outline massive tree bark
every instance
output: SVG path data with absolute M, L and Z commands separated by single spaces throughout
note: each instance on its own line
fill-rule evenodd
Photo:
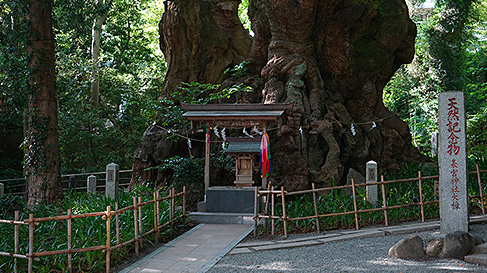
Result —
M 28 151 L 26 157 L 28 176 L 29 199 L 28 204 L 32 206 L 42 202 L 55 203 L 63 199 L 59 176 L 60 163 L 59 158 L 57 107 L 56 80 L 55 68 L 54 39 L 52 27 L 52 0 L 30 0 L 27 18 L 30 24 L 31 30 L 28 40 L 28 51 L 30 55 L 29 66 L 31 73 L 29 77 L 28 115 L 27 122 L 27 143 Z
M 286 142 L 289 147 L 290 134 L 299 153 L 295 152 L 289 157 L 284 154 L 273 162 L 283 171 L 274 175 L 275 180 L 291 188 L 306 187 L 309 180 L 328 185 L 334 180 L 343 184 L 348 168 L 363 170 L 366 162 L 370 160 L 378 161 L 381 171 L 398 169 L 402 161 L 416 163 L 427 160 L 412 146 L 408 126 L 385 107 L 382 101 L 382 89 L 401 64 L 410 62 L 414 55 L 415 26 L 408 16 L 407 4 L 402 0 L 362 1 L 345 0 L 323 1 L 271 0 L 265 1 L 252 1 L 251 9 L 252 25 L 255 36 L 251 59 L 267 82 L 261 94 L 265 103 L 288 101 L 295 102 L 289 129 L 278 134 L 275 153 L 279 153 L 279 142 Z M 306 161 L 310 176 L 303 172 L 299 175 L 294 174 L 293 166 L 301 154 L 301 162 Z M 261 61 L 264 56 L 270 56 L 265 64 Z M 296 127 L 303 127 L 302 138 Z
M 180 86 L 182 82 L 219 83 L 223 80 L 224 69 L 233 67 L 246 59 L 249 54 L 251 46 L 251 37 L 243 27 L 238 16 L 238 7 L 239 1 L 212 1 L 190 0 L 164 1 L 165 11 L 159 24 L 160 40 L 160 47 L 164 54 L 168 67 L 162 96 L 168 96 Z M 167 139 L 168 133 L 155 126 L 150 126 L 144 134 L 140 148 L 136 150 L 134 158 L 133 174 L 133 182 L 137 179 L 154 181 L 164 179 L 158 171 L 142 171 L 147 168 L 159 165 L 163 159 L 174 155 L 189 156 L 185 141 L 174 142 Z M 194 143 L 196 151 L 192 154 L 201 157 L 205 147 L 198 147 L 198 143 Z
M 384 106 L 382 99 L 382 90 L 400 65 L 411 62 L 414 55 L 414 41 L 416 34 L 416 27 L 409 17 L 406 2 L 402 0 L 250 0 L 249 9 L 254 36 L 251 51 L 247 58 L 251 70 L 264 79 L 263 88 L 253 90 L 259 94 L 254 102 L 268 103 L 295 102 L 284 129 L 270 133 L 274 185 L 283 185 L 289 190 L 307 188 L 312 181 L 322 185 L 330 185 L 334 179 L 339 184 L 344 184 L 348 169 L 353 168 L 363 172 L 365 163 L 370 160 L 378 161 L 380 171 L 397 170 L 402 162 L 418 163 L 429 160 L 412 147 L 408 126 Z M 171 32 L 161 31 L 161 42 L 169 67 L 165 85 L 176 86 L 182 79 L 170 71 L 178 70 L 192 75 L 191 80 L 209 80 L 201 75 L 212 74 L 212 81 L 217 81 L 225 68 L 206 62 L 207 66 L 188 66 L 186 55 L 173 52 L 187 50 L 195 55 L 221 48 L 211 44 L 214 40 L 213 36 L 195 35 L 199 39 L 193 40 L 191 36 L 177 35 L 190 40 L 179 41 L 169 34 L 186 29 L 179 22 L 188 16 L 172 12 L 170 22 L 163 17 L 161 29 L 169 28 Z M 180 3 L 192 4 L 191 9 L 200 6 L 190 1 L 171 1 L 175 7 Z M 219 5 L 232 1 L 199 1 L 206 4 Z M 188 41 L 195 42 L 204 48 L 192 46 Z M 226 32 L 229 37 L 234 33 Z
M 238 64 L 247 58 L 251 45 L 251 38 L 242 25 L 238 16 L 238 7 L 239 1 L 212 1 L 190 0 L 179 0 L 175 1 L 164 1 L 165 11 L 160 22 L 160 47 L 164 54 L 168 68 L 164 86 L 163 95 L 167 95 L 183 82 L 220 83 L 223 78 L 223 71 Z

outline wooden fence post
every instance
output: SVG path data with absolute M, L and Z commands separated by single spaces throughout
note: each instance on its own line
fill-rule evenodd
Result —
M 183 209 L 183 216 L 186 215 L 186 186 L 183 186 L 183 190 L 182 201 L 183 205 L 182 203 Z
M 110 244 L 111 240 L 110 232 L 111 224 L 111 213 L 110 206 L 107 206 L 106 217 L 106 235 L 107 239 L 106 244 L 106 273 L 110 273 L 110 256 L 111 248 Z
M 68 209 L 67 212 L 68 219 L 67 220 L 67 237 L 68 243 L 67 241 L 68 253 L 68 264 L 69 272 L 72 272 L 72 255 L 71 251 L 72 247 L 72 219 L 71 217 L 72 213 L 71 209 Z
M 419 194 L 419 198 L 421 213 L 421 221 L 423 222 L 425 221 L 424 212 L 423 198 L 422 193 L 422 180 L 421 171 L 418 171 L 418 178 Z
M 272 187 L 271 190 L 271 217 L 272 215 L 271 222 L 272 225 L 271 230 L 272 228 L 271 233 L 273 235 L 275 235 L 275 218 L 274 220 L 275 212 L 275 200 L 274 187 Z
M 33 271 L 33 254 L 34 252 L 33 248 L 34 238 L 34 221 L 33 214 L 29 214 L 29 246 L 28 265 L 28 273 L 32 273 Z
M 315 189 L 315 185 L 316 184 L 312 183 L 313 197 L 314 208 L 315 214 L 315 221 L 317 229 L 317 233 L 320 233 L 320 226 L 318 214 L 317 203 L 317 199 Z
M 138 215 L 139 213 L 138 217 L 139 232 L 140 238 L 139 236 L 140 249 L 144 248 L 143 247 L 143 237 L 142 239 L 143 232 L 142 215 L 142 206 L 140 204 L 142 203 L 142 199 L 139 195 L 138 200 Z
M 158 203 L 158 191 L 157 191 L 153 193 L 154 201 L 154 224 L 155 238 L 155 242 L 157 246 L 159 239 L 158 216 L 159 218 Z
M 355 184 L 354 179 L 351 179 L 352 189 L 353 196 L 354 214 L 355 218 L 356 230 L 359 230 L 358 214 L 357 209 L 356 195 L 355 188 Z
M 258 191 L 258 187 L 254 187 L 254 232 L 254 237 L 258 236 L 257 235 L 257 231 L 258 217 L 258 197 L 259 193 Z
M 268 210 L 269 200 L 269 193 L 266 194 L 264 209 L 263 212 L 263 214 L 267 216 L 269 215 Z M 264 218 L 264 230 L 266 230 L 266 234 L 268 234 L 268 228 L 269 220 L 268 218 Z M 267 191 L 271 190 L 270 189 L 270 186 L 271 182 L 267 183 L 266 183 L 268 187 L 267 186 Z
M 172 223 L 175 217 L 175 188 L 172 188 L 171 191 L 171 199 L 170 197 L 171 204 L 170 202 L 171 206 L 170 209 L 171 211 L 170 210 L 171 217 L 171 221 L 170 219 L 171 223 Z
M 118 246 L 120 243 L 120 232 L 119 219 L 118 208 L 119 210 L 118 203 L 119 202 L 115 202 L 115 211 L 117 212 L 115 216 L 116 220 L 115 222 L 116 226 L 116 240 Z
M 287 219 L 285 203 L 285 194 L 284 187 L 281 187 L 281 196 L 282 204 L 283 216 L 284 232 L 284 236 L 287 240 Z
M 133 204 L 134 212 L 133 210 L 134 218 L 134 229 L 135 253 L 137 257 L 140 255 L 139 250 L 139 244 L 138 231 L 137 210 L 138 212 L 137 203 L 137 197 L 134 196 L 133 199 Z
M 479 166 L 480 165 L 476 164 L 477 177 L 478 181 L 480 195 L 481 205 L 482 214 L 485 215 L 485 209 L 483 193 L 481 178 L 480 173 Z
M 15 224 L 14 227 L 14 254 L 19 254 L 19 224 Z M 17 273 L 18 271 L 18 262 L 17 258 L 14 258 L 14 272 Z M 15 211 L 14 215 L 14 219 L 15 221 L 19 221 L 20 220 L 19 211 Z
M 381 175 L 381 187 L 383 203 L 384 213 L 385 226 L 389 226 L 388 223 L 387 207 L 386 190 L 384 182 L 384 177 L 385 176 Z

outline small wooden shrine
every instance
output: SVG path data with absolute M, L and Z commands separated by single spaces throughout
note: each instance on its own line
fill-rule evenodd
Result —
M 270 123 L 276 124 L 279 128 L 282 124 L 282 119 L 283 115 L 287 109 L 292 109 L 293 103 L 281 103 L 277 104 L 217 104 L 193 105 L 183 104 L 182 109 L 187 111 L 184 115 L 191 123 L 191 129 L 204 128 L 221 128 L 232 129 L 255 128 L 264 132 L 269 128 Z M 238 186 L 250 186 L 254 184 L 253 176 L 258 172 L 259 168 L 257 156 L 260 152 L 260 138 L 227 138 L 229 145 L 226 152 L 235 155 L 235 184 Z M 207 134 L 205 150 L 205 190 L 209 188 L 210 182 L 210 165 L 209 167 L 210 145 L 209 134 Z M 263 184 L 266 183 L 263 178 Z
M 234 155 L 235 159 L 235 165 L 234 170 L 236 179 L 235 179 L 234 183 L 237 187 L 242 186 L 252 186 L 254 183 L 254 176 L 258 174 L 259 168 L 259 161 L 257 157 L 260 153 L 261 138 L 227 138 L 228 146 L 225 151 L 227 154 Z

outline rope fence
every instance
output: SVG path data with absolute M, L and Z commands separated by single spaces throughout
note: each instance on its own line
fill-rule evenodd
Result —
M 66 214 L 53 217 L 35 218 L 33 214 L 29 214 L 28 219 L 20 220 L 19 215 L 19 211 L 16 211 L 13 220 L 0 220 L 0 224 L 14 225 L 14 232 L 13 236 L 14 244 L 13 251 L 0 250 L 0 256 L 6 256 L 14 259 L 14 268 L 11 269 L 14 273 L 19 271 L 17 259 L 24 259 L 28 260 L 27 270 L 29 273 L 33 272 L 34 261 L 39 261 L 41 257 L 55 255 L 67 255 L 68 265 L 69 272 L 73 272 L 73 254 L 77 253 L 101 250 L 105 253 L 105 264 L 106 272 L 110 273 L 111 255 L 112 251 L 128 245 L 133 244 L 134 246 L 135 255 L 139 257 L 140 251 L 143 247 L 143 239 L 149 235 L 154 234 L 156 245 L 160 239 L 160 230 L 166 226 L 174 224 L 178 220 L 186 216 L 186 187 L 184 187 L 180 193 L 175 193 L 175 189 L 170 189 L 168 196 L 160 197 L 160 191 L 153 192 L 153 199 L 148 201 L 142 202 L 142 196 L 133 197 L 133 205 L 122 208 L 118 208 L 118 202 L 115 202 L 115 207 L 107 206 L 105 211 L 80 214 L 73 214 L 71 209 L 68 209 Z M 67 230 L 66 239 L 66 249 L 49 251 L 34 252 L 34 246 L 35 242 L 34 233 L 35 227 L 44 222 L 50 221 L 66 221 Z M 105 245 L 100 245 L 85 247 L 73 248 L 73 220 L 82 218 L 100 218 L 105 221 L 106 241 Z M 126 233 L 129 226 L 120 227 L 120 215 L 133 212 L 133 226 L 132 226 L 134 237 L 125 241 L 121 241 L 121 230 Z M 19 250 L 20 240 L 19 232 L 21 227 L 28 227 L 28 248 L 27 253 L 21 254 Z M 161 223 L 162 214 L 161 216 L 160 203 L 169 200 L 169 221 Z M 154 206 L 153 220 L 143 216 L 142 210 L 147 208 L 147 206 Z M 150 230 L 144 230 L 143 220 L 152 222 L 152 226 Z M 180 209 L 181 213 L 176 213 L 176 204 L 180 204 Z M 115 238 L 111 238 L 114 228 Z M 113 221 L 116 227 L 111 226 Z
M 420 221 L 425 223 L 425 206 L 439 203 L 437 193 L 432 196 L 425 196 L 424 188 L 425 182 L 430 183 L 434 181 L 434 187 L 437 192 L 437 181 L 440 176 L 425 176 L 424 178 L 419 170 L 417 178 L 384 181 L 384 176 L 381 176 L 381 182 L 356 184 L 352 178 L 351 185 L 317 188 L 312 183 L 312 189 L 291 192 L 285 191 L 283 187 L 277 189 L 271 185 L 266 190 L 261 190 L 255 186 L 255 200 L 261 199 L 265 200 L 261 214 L 256 208 L 254 211 L 254 236 L 256 236 L 258 224 L 260 220 L 264 220 L 263 226 L 266 228 L 270 225 L 271 234 L 275 236 L 276 230 L 276 221 L 282 221 L 284 237 L 288 238 L 288 228 L 290 222 L 315 219 L 314 227 L 316 232 L 320 233 L 320 219 L 337 216 L 350 215 L 354 215 L 354 225 L 356 230 L 360 230 L 359 219 L 360 214 L 375 212 L 383 212 L 384 226 L 389 226 L 390 222 L 388 212 L 394 209 L 409 207 L 419 207 Z M 351 189 L 353 202 L 353 210 L 347 210 L 339 212 L 320 214 L 318 208 L 320 204 L 318 200 L 317 195 L 345 189 Z M 398 183 L 417 183 L 418 198 L 413 203 L 389 205 L 387 198 L 388 196 L 387 187 Z M 307 216 L 295 217 L 290 217 L 286 207 L 286 198 L 307 194 L 312 194 L 313 214 Z M 357 202 L 357 188 L 371 186 L 373 185 L 380 186 L 382 194 L 382 206 L 377 206 L 373 208 L 359 209 Z M 470 203 L 477 199 L 480 204 L 482 214 L 485 215 L 485 206 L 481 176 L 482 173 L 487 173 L 487 170 L 480 170 L 478 164 L 475 171 L 469 172 L 469 176 L 475 174 L 479 191 L 479 195 L 469 195 Z M 281 200 L 280 205 L 281 213 L 276 216 L 276 198 Z

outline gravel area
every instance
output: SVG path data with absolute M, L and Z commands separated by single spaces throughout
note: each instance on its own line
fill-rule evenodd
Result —
M 213 273 L 244 272 L 305 272 L 309 273 L 316 272 L 395 272 L 410 273 L 429 272 L 433 273 L 442 272 L 487 272 L 487 266 L 480 266 L 466 263 L 460 260 L 435 259 L 424 261 L 394 259 L 387 257 L 388 249 L 409 234 L 401 234 L 368 238 L 356 239 L 346 241 L 325 243 L 317 246 L 254 252 L 246 254 L 227 255 L 207 272 Z M 487 225 L 483 224 L 471 225 L 470 234 L 480 236 L 487 242 Z M 439 236 L 439 231 L 411 233 L 419 235 L 425 242 Z M 307 236 L 316 236 L 316 233 L 311 233 Z M 283 238 L 276 238 L 273 240 L 280 240 Z

